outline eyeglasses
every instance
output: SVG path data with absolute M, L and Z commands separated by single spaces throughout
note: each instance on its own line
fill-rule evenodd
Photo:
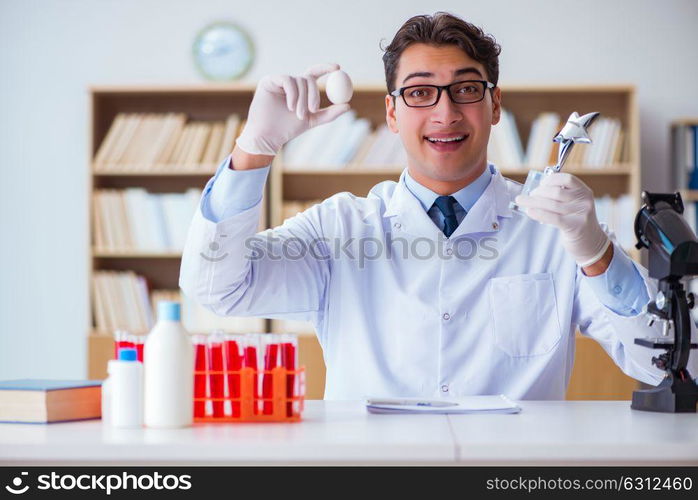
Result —
M 403 100 L 408 107 L 429 107 L 438 103 L 442 91 L 446 90 L 453 103 L 460 104 L 466 104 L 479 102 L 484 99 L 486 89 L 491 89 L 495 87 L 493 83 L 482 80 L 467 80 L 453 83 L 445 86 L 429 85 L 417 85 L 400 88 L 389 94 L 394 97 L 402 96 Z

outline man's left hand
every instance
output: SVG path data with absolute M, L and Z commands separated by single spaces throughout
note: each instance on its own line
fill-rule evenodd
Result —
M 610 239 L 598 223 L 595 211 L 593 191 L 578 178 L 568 173 L 559 172 L 545 176 L 538 187 L 531 192 L 530 196 L 520 195 L 516 197 L 515 202 L 525 209 L 529 217 L 539 222 L 556 226 L 560 229 L 564 246 L 580 266 L 584 268 L 597 262 L 606 252 L 610 243 Z

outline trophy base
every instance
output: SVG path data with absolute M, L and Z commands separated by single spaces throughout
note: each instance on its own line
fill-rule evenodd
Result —
M 554 172 L 554 169 L 550 167 L 546 167 L 545 171 L 533 170 L 529 170 L 527 177 L 520 194 L 523 195 L 529 195 L 534 189 L 538 187 L 542 179 L 546 176 Z M 526 215 L 526 209 L 519 206 L 513 201 L 509 203 L 509 208 L 515 213 L 521 215 Z

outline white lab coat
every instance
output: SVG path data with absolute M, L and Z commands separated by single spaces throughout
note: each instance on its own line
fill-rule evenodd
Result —
M 327 367 L 325 399 L 357 399 L 370 395 L 435 397 L 503 393 L 515 399 L 564 399 L 573 366 L 576 330 L 595 339 L 627 375 L 656 386 L 665 374 L 651 364 L 651 356 L 662 353 L 633 344 L 635 337 L 660 336 L 657 326 L 648 327 L 644 316 L 622 317 L 601 304 L 572 258 L 565 252 L 557 229 L 511 212 L 508 204 L 521 191 L 521 185 L 503 177 L 492 165 L 493 176 L 489 185 L 448 241 L 404 184 L 404 171 L 399 182 L 387 181 L 375 185 L 365 198 L 341 192 L 285 221 L 281 226 L 257 233 L 260 204 L 218 223 L 208 221 L 198 209 L 190 228 L 182 262 L 180 285 L 185 293 L 219 315 L 254 316 L 311 321 L 315 327 Z M 420 258 L 440 242 L 444 245 L 442 257 Z M 637 265 L 653 298 L 655 289 L 644 268 Z M 358 258 L 358 247 L 366 248 L 364 259 Z M 412 246 L 413 251 L 404 258 L 403 248 Z M 696 376 L 695 355 L 690 370 Z M 475 248 L 477 257 L 466 259 Z

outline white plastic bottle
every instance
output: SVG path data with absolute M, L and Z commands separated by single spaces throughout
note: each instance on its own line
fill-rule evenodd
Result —
M 109 425 L 111 424 L 111 380 L 109 376 L 102 382 L 101 393 L 101 418 L 103 423 Z M 107 369 L 109 373 L 109 368 L 107 368 Z
M 194 365 L 193 346 L 188 334 L 180 322 L 180 304 L 176 302 L 162 301 L 158 303 L 158 321 L 148 336 L 144 348 L 144 370 L 145 378 L 144 393 L 145 425 L 149 427 L 170 428 L 190 426 L 193 418 L 193 371 Z
M 106 422 L 113 427 L 120 428 L 135 428 L 143 426 L 143 365 L 137 359 L 137 349 L 120 349 L 118 360 L 109 360 L 108 365 L 108 388 L 106 396 Z

